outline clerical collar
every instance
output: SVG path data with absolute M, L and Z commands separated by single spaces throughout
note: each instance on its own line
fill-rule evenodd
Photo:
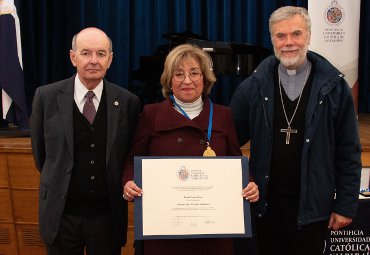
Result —
M 310 73 L 312 64 L 311 63 L 311 62 L 306 59 L 297 69 L 292 70 L 288 70 L 280 63 L 278 67 L 278 71 L 279 79 L 280 80 L 286 94 L 289 98 L 292 102 L 293 101 L 298 98 L 302 91 L 306 83 Z
M 279 67 L 279 69 L 284 73 L 285 73 L 290 76 L 299 74 L 303 72 L 305 69 L 306 71 L 309 64 L 309 61 L 306 59 L 305 59 L 302 65 L 301 65 L 296 69 L 286 69 L 280 62 Z
M 176 104 L 180 106 L 183 111 L 192 119 L 198 116 L 202 110 L 203 108 L 203 102 L 202 97 L 200 97 L 195 101 L 191 103 L 185 103 L 181 101 L 173 95 L 173 97 L 175 100 Z M 182 113 L 180 109 L 179 108 L 175 106 L 175 108 L 178 112 Z

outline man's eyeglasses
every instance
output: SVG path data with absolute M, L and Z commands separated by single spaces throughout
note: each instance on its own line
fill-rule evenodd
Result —
M 173 75 L 173 77 L 174 81 L 179 82 L 183 82 L 185 79 L 187 75 L 191 81 L 195 82 L 201 79 L 202 75 L 202 73 L 198 70 L 193 70 L 188 73 L 190 74 L 186 74 L 182 71 L 175 71 Z

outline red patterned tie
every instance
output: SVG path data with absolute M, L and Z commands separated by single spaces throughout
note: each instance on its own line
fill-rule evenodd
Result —
M 93 101 L 93 99 L 95 95 L 93 91 L 88 91 L 85 96 L 86 98 L 86 100 L 83 109 L 83 114 L 87 119 L 90 123 L 91 124 L 92 124 L 96 115 L 96 110 Z

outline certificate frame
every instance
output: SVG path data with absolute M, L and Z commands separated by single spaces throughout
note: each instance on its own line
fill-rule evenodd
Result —
M 226 156 L 222 157 L 151 157 L 134 157 L 134 181 L 138 186 L 143 188 L 143 196 L 139 197 L 135 197 L 134 228 L 134 235 L 136 240 L 155 239 L 176 239 L 199 238 L 243 238 L 252 236 L 250 206 L 250 202 L 242 197 L 241 193 L 243 188 L 247 186 L 249 180 L 248 161 L 247 157 Z M 158 163 L 162 166 L 175 162 L 175 165 L 183 165 L 193 160 L 200 163 L 213 164 L 235 162 L 231 165 L 237 166 L 232 170 L 240 173 L 240 181 L 238 176 L 236 183 L 232 183 L 231 185 L 239 185 L 240 195 L 240 201 L 237 197 L 238 202 L 236 207 L 242 210 L 237 218 L 241 222 L 243 230 L 234 232 L 226 231 L 219 231 L 203 233 L 184 233 L 180 230 L 176 233 L 164 233 L 158 228 L 158 233 L 152 231 L 148 234 L 145 230 L 144 217 L 147 215 L 145 210 L 146 206 L 144 203 L 150 204 L 142 199 L 146 192 L 151 192 L 151 190 L 145 190 L 146 186 L 142 184 L 145 183 L 157 182 L 159 179 L 145 177 L 145 171 L 143 177 L 143 165 L 146 166 L 150 163 Z M 156 199 L 155 202 L 159 208 L 167 203 L 166 196 L 165 194 L 161 199 Z M 158 174 L 162 184 L 167 182 L 162 179 L 168 177 L 162 176 L 159 169 L 157 169 Z M 226 193 L 228 191 L 230 183 L 226 179 L 224 187 Z M 229 201 L 225 201 L 225 207 L 232 210 L 233 206 L 229 204 Z M 174 175 L 178 175 L 180 168 L 174 167 L 173 172 Z M 151 210 L 150 213 L 153 214 L 160 213 L 155 210 Z M 224 220 L 228 221 L 228 215 L 224 215 Z M 194 178 L 190 173 L 189 177 Z M 170 175 L 172 176 L 172 171 Z

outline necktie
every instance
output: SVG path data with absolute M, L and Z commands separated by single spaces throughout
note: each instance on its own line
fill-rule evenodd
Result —
M 83 109 L 83 114 L 87 119 L 90 123 L 91 124 L 92 124 L 96 115 L 96 110 L 93 102 L 93 98 L 95 95 L 93 91 L 88 91 L 85 96 L 86 98 L 86 100 Z

